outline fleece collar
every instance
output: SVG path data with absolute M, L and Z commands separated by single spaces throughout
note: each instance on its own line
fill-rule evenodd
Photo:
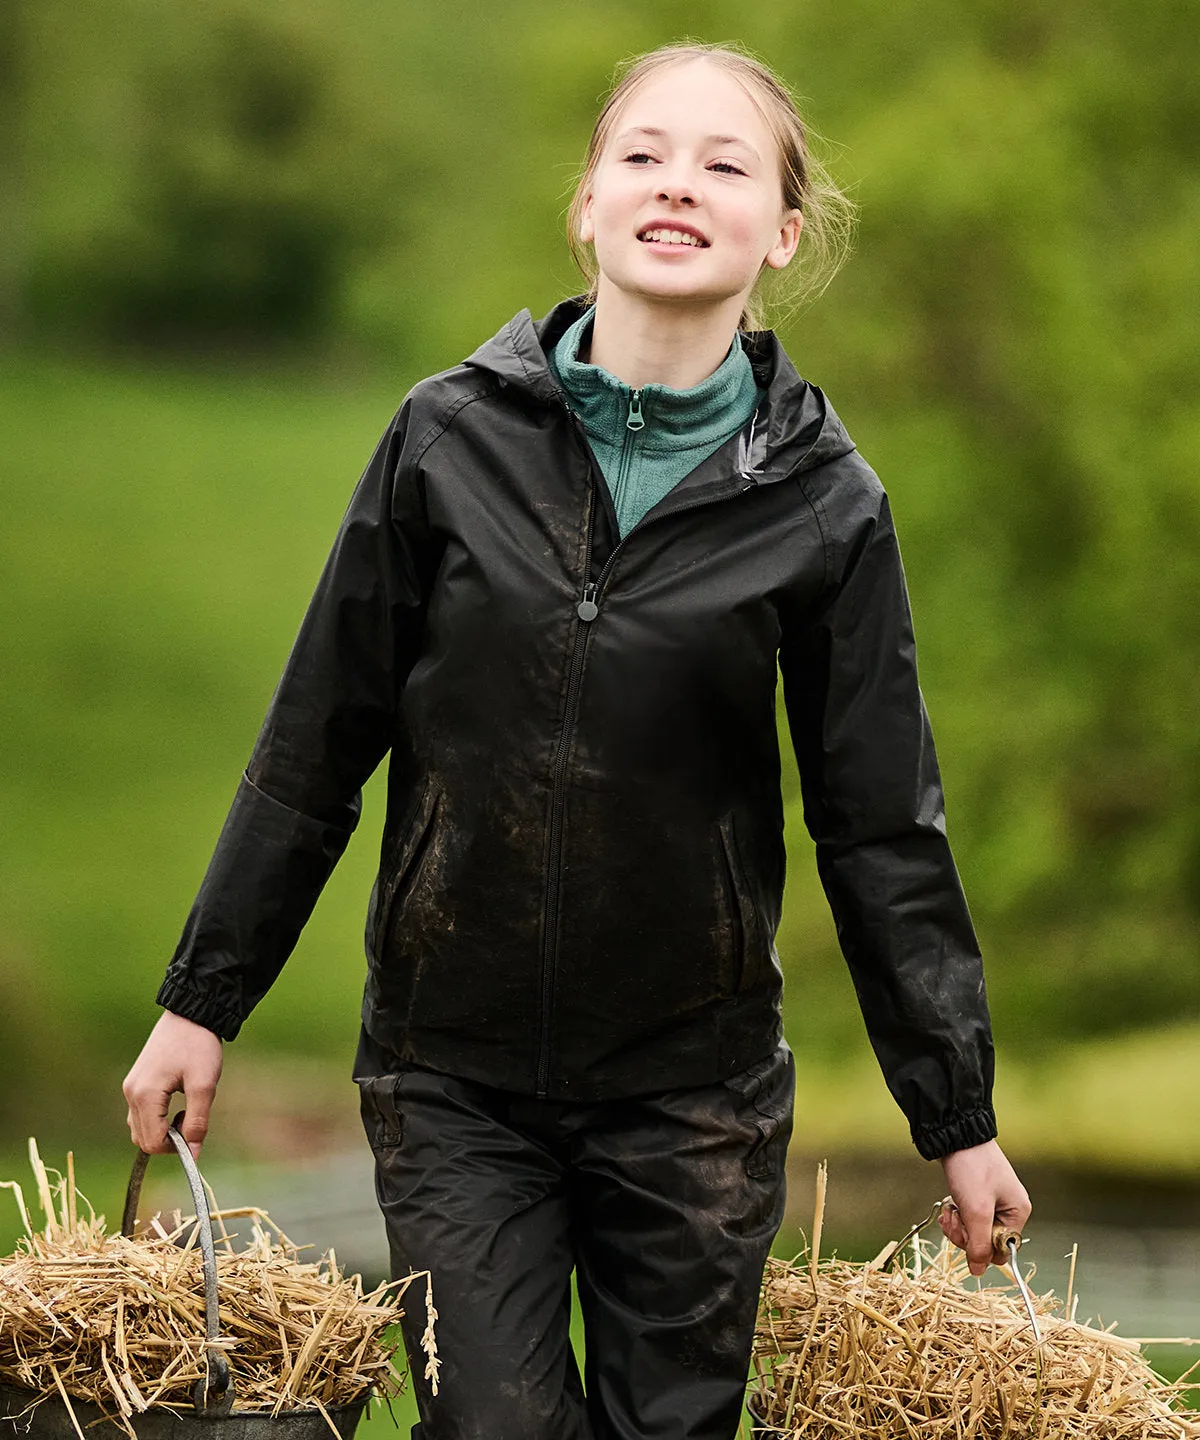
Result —
M 647 384 L 637 391 L 644 425 L 639 442 L 642 453 L 677 453 L 682 449 L 712 449 L 740 426 L 755 408 L 758 392 L 751 363 L 737 336 L 718 369 L 694 387 L 679 389 L 656 383 Z M 634 389 L 602 367 L 579 360 L 578 353 L 591 335 L 595 306 L 589 307 L 563 334 L 548 356 L 564 389 L 570 395 L 588 433 L 609 444 L 626 430 Z
M 767 390 L 748 447 L 751 470 L 760 484 L 782 479 L 798 470 L 806 470 L 847 454 L 855 448 L 821 390 L 801 379 L 773 331 L 748 332 L 741 337 L 759 386 Z M 574 297 L 559 303 L 536 323 L 527 309 L 520 311 L 464 362 L 489 374 L 540 402 L 564 410 L 567 398 L 552 371 L 548 357 L 563 334 L 589 307 L 584 297 Z

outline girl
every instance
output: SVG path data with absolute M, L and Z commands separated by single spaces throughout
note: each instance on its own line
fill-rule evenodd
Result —
M 922 1156 L 941 1159 L 955 1204 L 943 1225 L 982 1273 L 994 1220 L 1021 1227 L 1029 1200 L 994 1139 L 991 1046 L 978 951 L 945 836 L 939 775 L 917 682 L 906 594 L 886 497 L 820 392 L 802 380 L 753 307 L 760 278 L 789 265 L 806 234 L 829 254 L 846 204 L 815 172 L 792 100 L 770 71 L 734 50 L 683 44 L 634 62 L 600 114 L 570 215 L 571 243 L 594 257 L 592 292 L 535 322 L 523 311 L 461 365 L 415 386 L 380 443 L 351 502 L 158 999 L 166 1010 L 125 1084 L 134 1141 L 161 1150 L 170 1093 L 185 1092 L 189 1142 L 202 1142 L 222 1050 L 278 973 L 358 818 L 360 786 L 390 749 L 387 818 L 367 929 L 369 968 L 356 1073 L 396 1272 L 432 1270 L 443 1364 L 439 1394 L 419 1375 L 420 1440 L 730 1440 L 738 1425 L 762 1265 L 781 1216 L 793 1073 L 780 1028 L 779 922 L 784 864 L 774 693 L 779 668 L 819 866 L 875 1049 Z M 585 1374 L 578 1375 L 567 1332 L 573 1270 L 587 1333 Z

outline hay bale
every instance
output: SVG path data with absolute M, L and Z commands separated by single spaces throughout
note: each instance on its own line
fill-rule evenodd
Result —
M 17 1182 L 0 1182 L 14 1193 L 26 1232 L 11 1255 L 0 1258 L 0 1378 L 45 1398 L 56 1395 L 92 1401 L 133 1434 L 128 1418 L 153 1406 L 190 1410 L 193 1388 L 206 1372 L 205 1299 L 196 1217 L 177 1217 L 166 1226 L 157 1215 L 136 1238 L 107 1234 L 105 1222 L 76 1189 L 71 1156 L 64 1176 L 45 1169 L 31 1140 L 30 1157 L 44 1223 L 35 1229 Z M 361 1277 L 343 1275 L 332 1252 L 308 1262 L 261 1209 L 214 1210 L 221 1348 L 228 1355 L 236 1392 L 235 1411 L 279 1412 L 294 1409 L 326 1410 L 360 1400 L 368 1390 L 384 1399 L 400 1392 L 404 1381 L 391 1362 L 399 1344 L 400 1298 L 412 1281 L 425 1279 L 427 1374 L 436 1388 L 437 1359 L 428 1275 L 414 1275 L 364 1294 Z M 235 1219 L 249 1227 L 249 1243 L 236 1250 L 226 1223 Z
M 894 1246 L 866 1265 L 818 1257 L 824 1182 L 812 1247 L 801 1262 L 769 1261 L 764 1280 L 755 1344 L 751 1405 L 771 1434 L 813 1440 L 866 1440 L 901 1437 L 911 1440 L 1076 1440 L 1192 1440 L 1200 1435 L 1200 1416 L 1180 1408 L 1188 1383 L 1167 1384 L 1147 1364 L 1138 1342 L 1076 1321 L 1070 1297 L 1061 1305 L 1051 1293 L 1033 1296 L 1043 1340 L 1036 1345 L 1021 1298 L 1012 1284 L 974 1287 L 964 1256 L 944 1241 L 936 1250 L 913 1235 L 907 1263 L 896 1267 Z

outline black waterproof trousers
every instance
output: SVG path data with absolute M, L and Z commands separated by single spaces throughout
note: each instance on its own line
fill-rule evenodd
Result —
M 795 1068 L 786 1045 L 726 1082 L 613 1101 L 570 1103 L 542 1101 L 396 1062 L 364 1036 L 356 1066 L 366 1130 L 375 1155 L 378 1199 L 386 1222 L 394 1276 L 430 1270 L 438 1315 L 439 1393 L 433 1396 L 420 1347 L 425 1308 L 419 1292 L 411 1292 L 404 1332 L 421 1419 L 413 1440 L 733 1440 L 740 1420 L 762 1268 L 783 1214 L 785 1157 L 791 1123 Z M 580 1377 L 569 1335 L 571 1271 L 575 1272 L 584 1325 L 586 1362 Z

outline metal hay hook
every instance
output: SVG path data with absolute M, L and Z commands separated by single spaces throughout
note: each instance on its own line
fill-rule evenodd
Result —
M 231 1412 L 234 1401 L 234 1386 L 228 1359 L 220 1345 L 216 1258 L 210 1209 L 204 1183 L 192 1154 L 178 1127 L 183 1119 L 182 1111 L 167 1129 L 167 1135 L 176 1151 L 186 1174 L 198 1224 L 205 1290 L 205 1358 L 207 1375 L 198 1380 L 193 1392 L 193 1403 L 197 1412 L 206 1418 L 223 1418 Z M 133 1236 L 142 1186 L 150 1155 L 140 1149 L 134 1161 L 127 1190 L 120 1234 L 129 1239 Z

